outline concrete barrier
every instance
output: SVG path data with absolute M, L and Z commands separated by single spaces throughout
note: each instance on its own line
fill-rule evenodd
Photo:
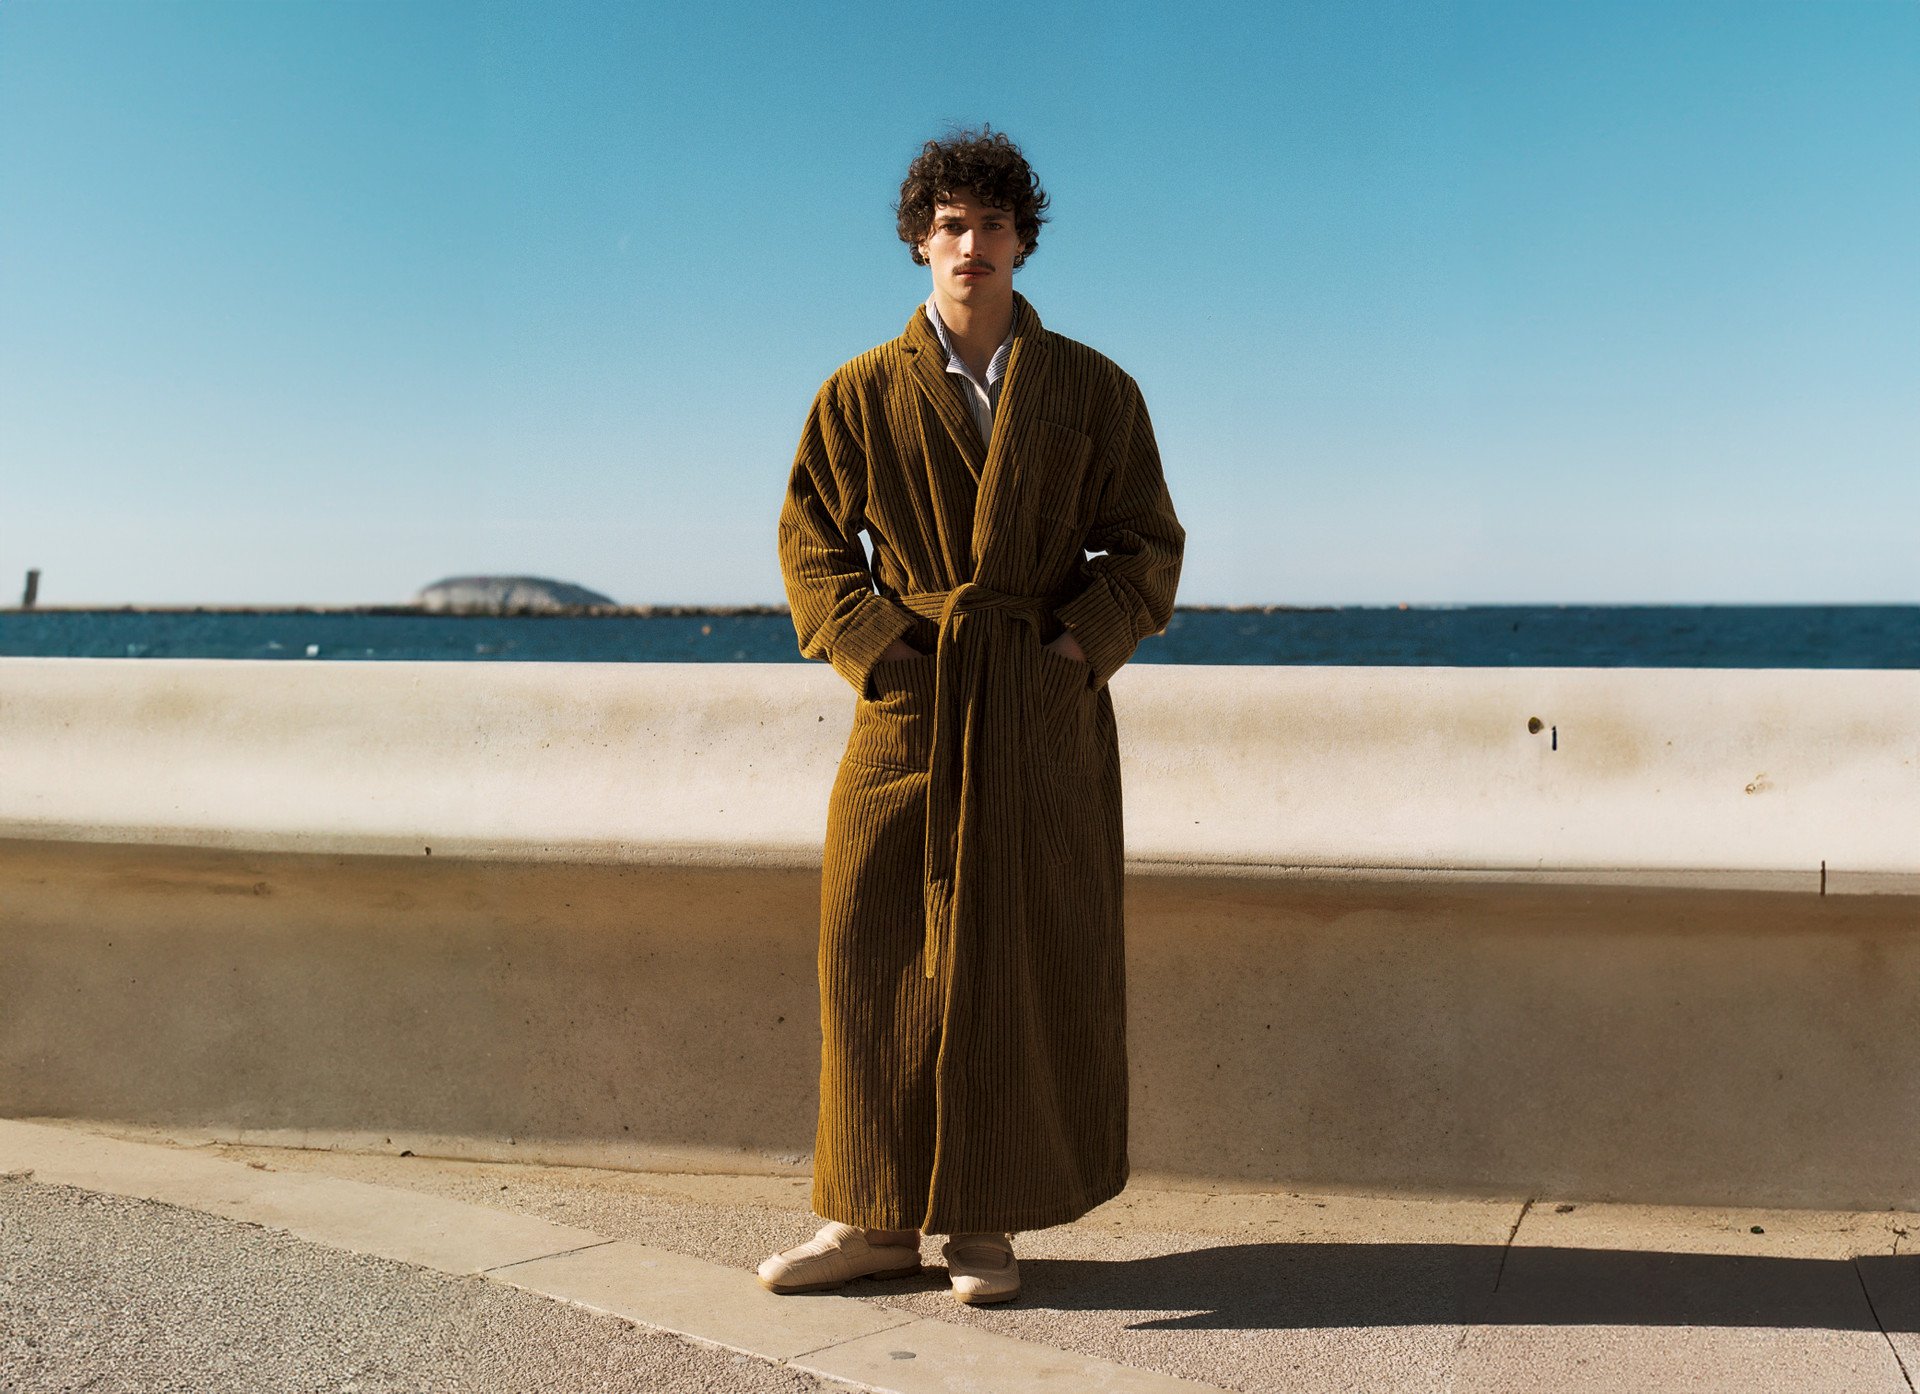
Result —
M 1920 1017 L 1920 672 L 1139 667 L 1114 678 L 1126 781 L 1133 1164 L 1139 1173 L 1218 1184 L 1850 1207 L 1920 1205 L 1920 1075 L 1910 1063 Z M 482 664 L 0 659 L 0 1114 L 145 1122 L 223 1137 L 642 1166 L 804 1170 L 812 1140 L 819 1027 L 813 965 L 823 810 L 853 701 L 839 677 L 814 665 Z

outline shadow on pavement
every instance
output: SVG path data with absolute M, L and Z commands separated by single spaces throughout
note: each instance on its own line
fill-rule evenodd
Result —
M 1476 1324 L 1770 1327 L 1786 1329 L 1920 1331 L 1920 1255 L 1821 1259 L 1558 1248 L 1512 1248 L 1476 1244 L 1333 1244 L 1219 1246 L 1128 1262 L 1022 1260 L 1023 1306 L 1071 1310 L 1197 1310 L 1197 1314 L 1129 1323 L 1141 1330 L 1375 1327 Z

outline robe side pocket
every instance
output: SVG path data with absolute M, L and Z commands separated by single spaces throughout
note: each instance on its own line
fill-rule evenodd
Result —
M 1095 695 L 1090 686 L 1091 664 L 1069 658 L 1036 642 L 1034 696 L 1032 725 L 1038 759 L 1059 766 L 1080 767 L 1088 760 Z
M 843 759 L 848 762 L 884 768 L 925 772 L 931 761 L 936 658 L 932 653 L 909 658 L 883 659 L 873 664 L 870 681 L 876 695 L 872 699 L 857 696 L 853 726 Z

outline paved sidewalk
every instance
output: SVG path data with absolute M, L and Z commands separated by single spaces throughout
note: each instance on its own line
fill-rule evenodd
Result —
M 813 1233 L 804 1179 L 665 1175 L 212 1144 L 141 1129 L 0 1122 L 0 1172 L 34 1171 L 0 1188 L 0 1390 L 633 1390 L 1174 1391 L 1824 1390 L 1900 1394 L 1920 1370 L 1920 1217 L 1891 1213 L 1737 1212 L 1584 1204 L 1152 1190 L 1138 1185 L 1074 1225 L 1017 1236 L 1026 1290 L 1012 1307 L 971 1309 L 951 1301 L 932 1239 L 927 1274 L 906 1282 L 853 1284 L 840 1295 L 773 1298 L 751 1280 L 760 1258 Z

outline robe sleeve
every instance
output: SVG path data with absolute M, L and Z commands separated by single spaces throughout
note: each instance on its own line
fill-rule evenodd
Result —
M 1088 550 L 1105 552 L 1082 564 L 1091 581 L 1077 597 L 1056 609 L 1056 615 L 1071 631 L 1089 661 L 1091 686 L 1098 689 L 1131 657 L 1140 639 L 1163 631 L 1171 616 L 1183 558 L 1185 532 L 1176 515 L 1164 478 L 1147 408 L 1137 385 L 1128 379 L 1122 423 L 1109 439 L 1113 462 L 1100 489 L 1096 510 L 1085 544 Z
M 862 696 L 869 696 L 868 683 L 872 667 L 884 650 L 914 624 L 914 613 L 875 591 L 871 571 L 858 534 L 864 524 L 866 460 L 859 438 L 849 429 L 835 401 L 831 382 L 820 390 L 809 414 L 790 477 L 778 527 L 778 554 L 801 653 L 808 659 L 828 661 Z

